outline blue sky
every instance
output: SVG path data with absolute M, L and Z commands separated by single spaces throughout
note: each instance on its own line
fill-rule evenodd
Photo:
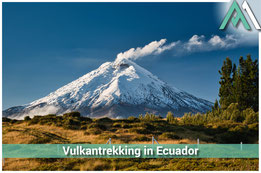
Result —
M 131 48 L 142 47 L 153 41 L 167 38 L 167 44 L 178 41 L 180 45 L 157 55 L 147 55 L 134 61 L 171 85 L 202 98 L 213 101 L 218 97 L 219 77 L 218 71 L 221 67 L 224 59 L 228 56 L 233 60 L 237 62 L 240 56 L 244 56 L 250 53 L 254 59 L 258 58 L 258 45 L 256 40 L 251 44 L 244 44 L 244 40 L 233 33 L 218 30 L 221 21 L 217 16 L 217 3 L 3 3 L 3 110 L 12 106 L 25 104 L 42 97 L 87 73 L 97 68 L 106 61 L 113 61 L 118 53 L 126 51 Z M 188 49 L 189 41 L 194 35 L 205 36 L 195 41 L 201 41 L 204 46 L 193 49 Z M 209 40 L 215 36 L 219 36 L 225 45 L 220 47 L 211 45 Z M 228 35 L 233 36 L 236 40 L 228 39 Z

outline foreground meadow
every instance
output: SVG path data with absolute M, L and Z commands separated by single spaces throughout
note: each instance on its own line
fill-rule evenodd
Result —
M 32 119 L 28 117 L 20 121 L 3 118 L 3 144 L 63 144 L 68 143 L 75 144 L 79 143 L 94 144 L 105 144 L 110 137 L 113 144 L 150 144 L 153 135 L 160 144 L 196 144 L 199 137 L 201 143 L 241 143 L 258 143 L 258 124 L 253 124 L 249 125 L 242 123 L 237 123 L 227 122 L 202 125 L 183 124 L 181 118 L 177 118 L 174 122 L 170 122 L 163 118 L 152 116 L 146 118 L 144 117 L 137 118 L 131 117 L 127 119 L 111 119 L 107 118 L 93 119 L 82 117 L 77 113 L 71 113 L 61 116 L 50 115 L 42 116 L 36 116 Z M 90 159 L 86 158 L 78 159 L 65 158 L 61 159 L 36 159 L 15 158 L 11 159 L 5 159 L 3 170 L 97 170 L 190 170 L 258 170 L 259 159 L 179 159 L 177 158 L 169 159 Z

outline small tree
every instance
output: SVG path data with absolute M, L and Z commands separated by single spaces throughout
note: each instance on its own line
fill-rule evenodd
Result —
M 147 111 L 144 117 L 144 120 L 148 120 L 146 121 L 150 120 L 150 115 Z
M 175 118 L 174 119 L 174 114 L 173 113 L 169 111 L 166 116 L 167 120 L 167 122 L 172 123 L 173 122 Z
M 141 113 L 139 116 L 140 121 L 141 120 L 143 119 L 143 115 Z
M 133 116 L 129 116 L 128 119 L 128 120 L 133 121 L 135 121 L 137 118 Z
M 23 120 L 28 121 L 32 119 L 28 116 L 27 116 L 23 118 L 25 119 Z
M 212 112 L 214 116 L 218 116 L 220 113 L 220 109 L 219 104 L 217 100 L 215 100 L 215 102 L 213 106 L 212 107 Z
M 237 103 L 231 103 L 227 108 L 226 110 L 222 112 L 222 120 L 230 120 L 236 122 L 241 122 L 245 119 L 244 118 L 241 111 L 240 110 L 239 104 Z

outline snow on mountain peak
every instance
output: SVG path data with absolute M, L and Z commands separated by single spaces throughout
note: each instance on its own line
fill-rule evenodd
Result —
M 117 58 L 114 62 L 107 62 L 103 64 L 98 68 L 90 72 L 76 80 L 62 87 L 46 96 L 27 105 L 17 113 L 9 116 L 8 111 L 4 113 L 8 116 L 17 118 L 26 116 L 32 112 L 36 113 L 35 109 L 44 109 L 44 114 L 48 114 L 47 110 L 52 110 L 52 113 L 60 114 L 71 111 L 79 111 L 86 116 L 109 116 L 111 117 L 126 116 L 135 112 L 142 113 L 146 111 L 164 110 L 164 112 L 171 110 L 178 110 L 181 112 L 185 110 L 204 112 L 209 109 L 212 103 L 195 97 L 174 87 L 171 87 L 148 71 L 130 60 L 122 58 L 122 59 Z M 39 113 L 43 111 L 38 110 Z

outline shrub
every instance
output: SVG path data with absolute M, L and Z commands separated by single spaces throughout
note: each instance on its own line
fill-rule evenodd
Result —
M 248 125 L 248 129 L 251 131 L 257 131 L 258 133 L 258 128 L 259 124 L 257 123 L 252 124 Z
M 258 123 L 258 117 L 259 119 L 258 114 L 258 112 L 254 112 L 253 109 L 249 108 L 243 111 L 243 115 L 245 118 L 244 124 L 245 122 L 245 124 L 249 124 Z
M 247 126 L 237 125 L 239 126 L 229 128 L 229 131 L 234 132 L 246 132 L 248 128 Z
M 144 129 L 148 129 L 146 130 L 152 131 L 156 130 L 156 126 L 155 128 L 154 123 L 146 122 L 142 122 L 137 124 L 139 128 L 140 127 Z
M 32 119 L 28 116 L 27 116 L 23 118 L 25 119 L 23 120 L 28 121 Z
M 88 122 L 92 122 L 92 119 L 88 117 L 82 117 L 81 115 L 80 120 L 83 121 Z
M 167 132 L 163 133 L 161 136 L 160 134 L 160 138 L 167 139 L 181 139 L 181 137 L 180 137 L 173 132 Z
M 63 118 L 72 117 L 80 118 L 81 115 L 80 112 L 72 112 L 68 113 L 65 113 L 63 116 Z
M 37 115 L 36 115 L 30 120 L 29 125 L 34 124 L 38 124 L 40 122 L 41 118 L 41 116 Z
M 79 120 L 71 118 L 63 120 L 63 127 L 66 129 L 70 129 L 74 130 L 82 128 L 81 127 L 81 122 Z
M 150 134 L 152 133 L 148 130 L 144 128 L 132 128 L 128 130 L 130 131 L 128 132 L 132 133 L 145 134 Z
M 241 122 L 245 119 L 244 118 L 241 112 L 240 113 L 239 104 L 237 103 L 231 103 L 225 111 L 223 111 L 222 116 L 223 119 L 226 120 L 231 120 L 237 122 Z
M 150 141 L 151 139 L 146 136 L 142 135 L 143 136 L 138 136 L 135 138 L 134 139 L 134 140 L 139 141 Z
M 57 116 L 54 114 L 48 114 L 50 115 L 40 116 L 35 116 L 29 121 L 29 125 L 35 124 L 39 124 L 43 125 L 45 124 L 50 125 L 55 124 L 53 125 L 59 126 L 61 124 L 62 118 L 61 116 Z
M 133 116 L 131 116 L 127 118 L 129 119 L 127 120 L 134 121 L 138 120 L 139 119 Z
M 171 123 L 174 119 L 174 114 L 173 113 L 169 111 L 166 116 L 167 122 Z
M 6 117 L 3 117 L 2 120 L 2 122 L 11 122 L 12 120 Z
M 43 137 L 38 137 L 34 139 L 29 142 L 31 144 L 42 144 L 49 143 L 51 140 L 51 138 L 45 136 Z
M 122 123 L 121 127 L 125 129 L 130 128 L 131 128 L 131 125 L 123 123 Z
M 93 123 L 89 125 L 88 128 L 89 129 L 99 129 L 104 131 L 108 128 L 104 125 L 96 123 Z
M 192 118 L 192 113 L 185 113 L 183 117 L 181 119 L 181 123 L 185 125 L 191 124 L 192 123 L 191 118 L 192 120 L 191 116 Z
M 139 116 L 139 120 L 146 121 L 154 121 L 159 119 L 159 117 L 154 114 L 149 113 L 147 112 L 143 118 L 143 116 L 141 113 Z
M 98 119 L 95 121 L 101 123 L 107 123 L 105 122 L 109 123 L 113 122 L 113 120 L 107 117 L 102 118 Z
M 87 125 L 81 125 L 80 128 L 82 130 L 86 130 L 87 129 Z
M 115 128 L 121 128 L 122 126 L 122 124 L 118 122 L 114 123 L 112 126 Z

